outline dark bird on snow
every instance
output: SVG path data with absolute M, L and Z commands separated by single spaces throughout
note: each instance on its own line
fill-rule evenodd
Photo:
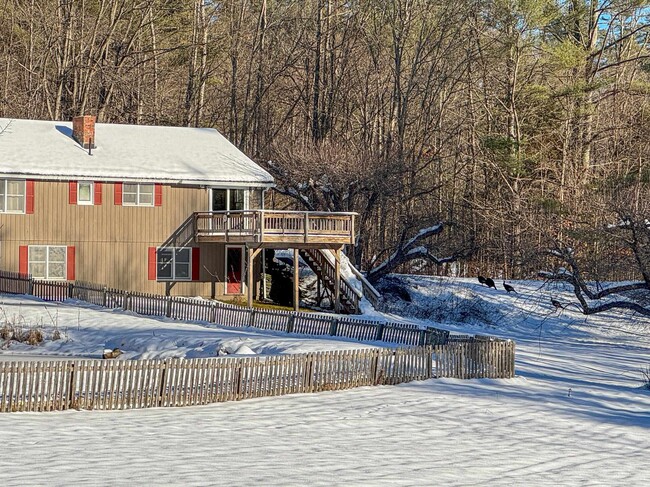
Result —
M 564 308 L 563 304 L 559 301 L 553 298 L 551 298 L 551 303 L 554 307 L 558 309 L 562 309 Z
M 489 288 L 491 287 L 495 289 L 496 291 L 496 286 L 494 280 L 491 278 L 487 278 L 485 279 L 485 283 Z
M 516 292 L 513 286 L 509 284 L 504 281 L 503 284 L 504 289 L 505 289 L 508 293 L 513 292 L 517 293 Z
M 478 278 L 479 283 L 484 284 L 486 284 L 486 278 L 482 276 L 479 275 Z

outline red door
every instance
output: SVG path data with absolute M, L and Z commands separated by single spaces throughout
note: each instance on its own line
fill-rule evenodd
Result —
M 242 294 L 242 265 L 243 249 L 239 247 L 227 247 L 226 264 L 226 294 Z

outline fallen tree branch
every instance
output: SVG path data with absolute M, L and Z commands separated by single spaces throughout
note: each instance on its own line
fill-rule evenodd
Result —
M 452 225 L 447 222 L 439 222 L 432 226 L 421 229 L 416 235 L 407 240 L 405 231 L 402 236 L 396 250 L 386 259 L 368 272 L 367 279 L 372 283 L 376 282 L 381 277 L 391 272 L 402 264 L 417 259 L 425 259 L 439 265 L 446 263 L 453 262 L 470 255 L 474 252 L 472 247 L 459 250 L 448 256 L 442 257 L 438 257 L 425 245 L 420 245 L 421 242 L 429 237 L 440 234 L 446 226 Z

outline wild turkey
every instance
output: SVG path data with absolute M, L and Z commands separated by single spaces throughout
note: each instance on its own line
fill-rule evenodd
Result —
M 484 284 L 486 284 L 486 278 L 482 276 L 479 275 L 478 278 L 479 283 Z
M 490 289 L 490 287 L 495 289 L 495 290 L 497 289 L 494 280 L 491 278 L 487 278 L 485 279 L 485 283 Z
M 554 307 L 558 309 L 562 309 L 564 308 L 563 304 L 559 301 L 553 298 L 551 298 L 551 303 Z
M 513 286 L 509 284 L 504 281 L 503 284 L 504 289 L 505 289 L 508 293 L 513 292 L 517 293 L 516 292 Z

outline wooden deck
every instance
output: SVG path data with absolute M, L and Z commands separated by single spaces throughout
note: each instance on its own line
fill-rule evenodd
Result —
M 242 211 L 200 212 L 194 213 L 194 234 L 197 242 L 251 243 L 262 244 L 267 247 L 279 246 L 291 247 L 291 244 L 301 244 L 301 246 L 324 246 L 354 244 L 355 224 L 355 213 L 341 213 L 261 210 L 246 210 Z

